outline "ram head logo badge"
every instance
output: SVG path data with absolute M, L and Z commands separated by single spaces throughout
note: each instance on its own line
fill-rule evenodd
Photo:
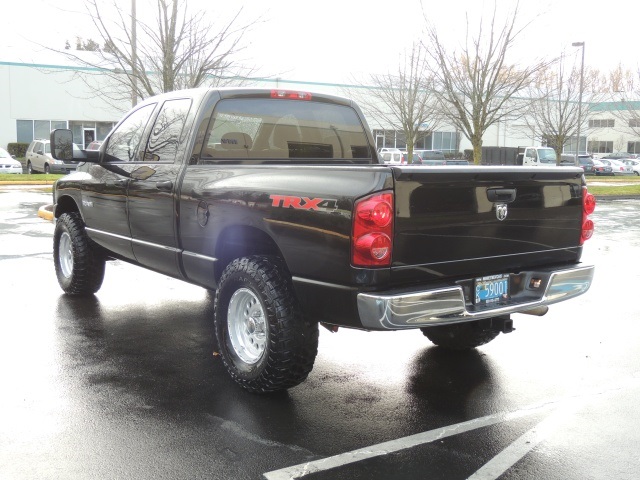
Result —
M 496 218 L 500 221 L 501 221 L 505 220 L 508 214 L 508 209 L 507 204 L 501 203 L 497 203 L 495 204 L 496 212 Z

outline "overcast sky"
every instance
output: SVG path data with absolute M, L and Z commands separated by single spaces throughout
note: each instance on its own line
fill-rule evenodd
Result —
M 425 17 L 434 22 L 443 36 L 452 42 L 460 40 L 465 31 L 465 12 L 472 24 L 478 20 L 482 9 L 493 5 L 493 1 L 471 0 L 395 0 L 388 2 L 368 2 L 353 0 L 323 0 L 318 2 L 295 0 L 238 0 L 221 2 L 213 0 L 188 0 L 190 9 L 203 9 L 213 19 L 225 16 L 244 5 L 243 15 L 247 20 L 263 18 L 245 39 L 250 43 L 242 55 L 247 63 L 258 66 L 258 74 L 312 82 L 349 83 L 350 79 L 370 73 L 383 73 L 397 65 L 399 56 L 415 40 L 420 38 Z M 570 46 L 572 42 L 585 41 L 585 64 L 605 71 L 620 64 L 636 71 L 640 63 L 639 43 L 640 31 L 636 23 L 640 13 L 640 6 L 631 0 L 609 0 L 596 5 L 582 0 L 521 0 L 519 23 L 532 22 L 519 42 L 517 53 L 522 62 L 537 56 L 558 56 L 563 50 L 570 54 L 579 54 L 579 49 Z M 5 12 L 3 25 L 0 29 L 0 47 L 13 46 L 24 52 L 40 50 L 36 43 L 63 48 L 66 39 L 73 43 L 77 35 L 99 41 L 98 35 L 92 32 L 90 19 L 86 17 L 83 0 L 17 0 Z M 504 13 L 515 4 L 515 0 L 498 0 L 499 12 Z M 146 0 L 137 0 L 138 11 L 143 13 Z M 127 11 L 130 7 L 130 0 L 117 0 Z M 23 53 L 23 59 L 28 62 L 28 53 Z M 109 0 L 99 0 L 108 6 Z

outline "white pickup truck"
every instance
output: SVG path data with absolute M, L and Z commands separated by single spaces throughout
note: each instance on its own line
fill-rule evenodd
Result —
M 548 166 L 557 164 L 557 156 L 555 151 L 552 147 L 533 146 L 529 147 L 519 147 L 518 157 L 516 164 L 527 166 Z

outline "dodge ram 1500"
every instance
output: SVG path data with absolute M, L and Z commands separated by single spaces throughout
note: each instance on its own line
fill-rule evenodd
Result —
M 441 348 L 462 349 L 477 347 L 512 329 L 511 313 L 545 314 L 548 305 L 578 296 L 589 289 L 595 268 L 579 263 L 584 242 L 593 232 L 594 197 L 588 193 L 580 167 L 525 167 L 385 165 L 378 156 L 370 130 L 360 109 L 348 99 L 305 92 L 250 89 L 193 89 L 150 97 L 126 114 L 96 151 L 74 152 L 71 130 L 54 130 L 50 139 L 55 158 L 81 161 L 77 171 L 58 180 L 54 189 L 54 264 L 60 287 L 69 295 L 93 295 L 102 286 L 106 260 L 123 260 L 215 291 L 214 325 L 220 356 L 231 377 L 248 391 L 265 392 L 286 389 L 301 383 L 311 371 L 317 354 L 319 325 L 370 330 L 417 329 Z

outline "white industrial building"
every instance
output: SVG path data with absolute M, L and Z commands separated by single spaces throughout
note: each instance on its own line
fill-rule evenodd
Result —
M 130 102 L 115 106 L 87 87 L 80 74 L 87 70 L 72 64 L 65 56 L 44 50 L 38 54 L 30 52 L 28 58 L 8 47 L 0 55 L 0 146 L 6 148 L 7 144 L 15 142 L 28 143 L 35 138 L 47 138 L 52 128 L 69 128 L 73 131 L 75 142 L 85 147 L 91 140 L 103 140 L 113 126 L 130 107 Z M 585 117 L 589 128 L 581 136 L 581 152 L 586 148 L 591 152 L 604 153 L 620 151 L 640 154 L 640 137 L 622 124 L 626 121 L 617 117 L 616 110 L 619 106 L 615 101 L 594 105 L 585 104 Z M 484 138 L 484 146 L 505 147 L 514 147 L 539 143 L 531 132 L 522 126 L 498 124 L 489 129 Z M 423 149 L 438 149 L 447 152 L 463 151 L 471 148 L 470 142 L 459 132 L 445 126 L 423 137 L 414 148 Z M 343 96 L 348 89 L 348 85 L 277 79 L 252 79 L 247 86 L 304 90 Z M 367 118 L 378 146 L 406 148 L 402 133 L 393 130 L 382 124 L 375 118 Z

